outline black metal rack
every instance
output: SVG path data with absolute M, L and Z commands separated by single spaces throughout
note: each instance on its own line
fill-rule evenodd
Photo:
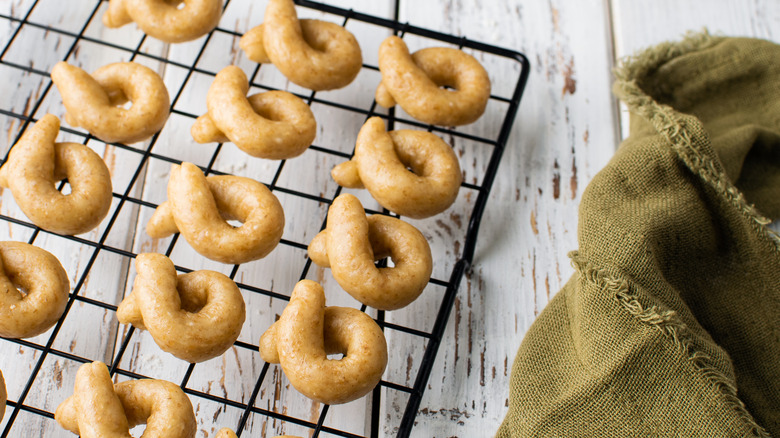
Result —
M 476 192 L 462 251 L 447 280 L 432 279 L 431 283 L 445 289 L 432 331 L 428 332 L 387 322 L 383 311 L 377 312 L 377 321 L 384 330 L 395 330 L 424 339 L 427 343 L 412 387 L 384 381 L 374 391 L 371 403 L 370 436 L 379 436 L 380 388 L 407 393 L 408 399 L 401 422 L 397 427 L 398 437 L 410 435 L 462 279 L 471 268 L 481 217 L 514 121 L 529 72 L 529 61 L 520 53 L 455 36 L 445 34 L 398 22 L 398 0 L 395 0 L 396 20 L 390 20 L 307 0 L 296 0 L 299 6 L 343 17 L 343 26 L 352 19 L 388 29 L 401 36 L 414 35 L 438 41 L 505 58 L 517 63 L 516 78 L 511 96 L 494 95 L 490 98 L 507 106 L 495 138 L 485 138 L 454 129 L 427 125 L 405 118 L 397 117 L 393 110 L 382 113 L 376 112 L 376 102 L 366 109 L 320 98 L 315 92 L 299 96 L 310 104 L 315 103 L 326 105 L 336 110 L 359 114 L 366 117 L 379 116 L 386 120 L 389 130 L 397 122 L 444 135 L 465 139 L 492 148 L 486 170 L 477 184 L 464 182 L 462 189 Z M 155 209 L 157 204 L 132 196 L 132 189 L 142 174 L 150 157 L 178 164 L 180 160 L 153 152 L 159 133 L 141 149 L 120 144 L 112 146 L 140 156 L 140 161 L 126 187 L 115 187 L 114 196 L 117 206 L 104 221 L 107 225 L 97 241 L 71 236 L 61 236 L 91 250 L 86 267 L 75 283 L 64 314 L 44 344 L 15 339 L 0 339 L 0 343 L 8 342 L 40 352 L 19 398 L 7 401 L 6 424 L 0 432 L 0 438 L 14 436 L 12 429 L 21 412 L 52 418 L 54 413 L 24 404 L 46 357 L 50 355 L 80 363 L 92 362 L 91 359 L 53 348 L 53 344 L 73 304 L 77 301 L 111 311 L 117 310 L 114 305 L 80 295 L 85 281 L 102 251 L 133 259 L 136 253 L 107 245 L 106 240 L 123 206 L 133 204 Z M 195 72 L 213 77 L 217 73 L 197 67 L 213 35 L 219 33 L 235 38 L 242 36 L 233 31 L 219 27 L 202 40 L 200 50 L 192 63 L 186 64 L 142 52 L 145 36 L 133 48 L 89 37 L 85 33 L 88 27 L 97 23 L 102 0 L 95 0 L 90 14 L 78 31 L 74 31 L 36 22 L 30 18 L 40 0 L 32 0 L 28 10 L 22 14 L 0 15 L 13 31 L 0 54 L 0 65 L 41 77 L 43 86 L 22 113 L 0 107 L 0 115 L 18 120 L 20 127 L 8 144 L 15 144 L 27 128 L 41 116 L 36 114 L 52 87 L 48 71 L 41 71 L 30 65 L 21 65 L 5 58 L 23 28 L 33 28 L 70 37 L 74 39 L 62 60 L 71 58 L 80 41 L 107 46 L 130 54 L 130 60 L 146 57 L 187 70 L 186 76 L 178 90 L 171 90 L 171 109 L 173 114 L 193 119 L 198 116 L 175 108 L 189 79 Z M 202 398 L 243 410 L 240 422 L 233 426 L 240 437 L 250 415 L 257 414 L 310 428 L 314 437 L 324 433 L 336 436 L 355 437 L 360 435 L 324 426 L 329 407 L 323 407 L 316 422 L 257 407 L 255 401 L 270 368 L 266 362 L 258 376 L 249 400 L 241 401 L 189 388 L 188 382 L 196 365 L 190 364 L 180 382 L 182 389 L 192 398 Z M 340 187 L 330 196 L 318 196 L 276 185 L 286 163 L 281 161 L 269 186 L 270 190 L 328 205 L 340 192 Z M 120 367 L 121 362 L 134 333 L 134 329 L 130 328 L 115 351 L 110 369 L 111 374 L 133 379 L 146 377 Z M 289 291 L 273 291 L 247 284 L 237 283 L 242 290 L 288 301 Z M 0 215 L 0 222 L 10 222 L 33 230 L 28 242 L 32 244 L 40 233 L 48 233 L 23 219 Z M 314 144 L 311 149 L 347 159 L 351 154 Z M 219 144 L 203 171 L 213 174 L 224 174 L 212 168 L 222 148 Z M 80 131 L 63 126 L 60 131 L 82 136 L 85 144 L 93 137 Z M 281 243 L 305 251 L 308 243 L 283 239 Z M 263 89 L 275 88 L 255 82 L 258 69 L 250 77 L 251 86 Z M 236 347 L 256 352 L 256 346 L 237 340 Z M 307 259 L 300 277 L 305 278 L 312 262 Z M 168 246 L 166 254 L 170 255 L 177 241 L 176 235 Z M 235 277 L 239 267 L 234 265 L 230 277 Z M 180 272 L 190 272 L 189 268 L 177 266 Z M 364 69 L 379 70 L 376 66 L 364 65 Z M 224 8 L 228 8 L 231 0 L 226 0 Z

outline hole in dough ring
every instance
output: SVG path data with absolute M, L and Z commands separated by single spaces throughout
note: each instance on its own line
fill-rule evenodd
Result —
M 21 242 L 0 242 L 0 336 L 8 338 L 29 338 L 45 332 L 59 320 L 66 306 L 70 288 L 68 276 L 57 258 L 43 249 Z M 27 294 L 20 292 L 17 286 L 21 287 Z
M 265 10 L 265 22 L 249 31 L 241 38 L 240 46 L 252 61 L 263 63 L 271 62 L 293 83 L 315 91 L 343 88 L 353 81 L 362 68 L 362 55 L 360 47 L 354 36 L 343 27 L 334 23 L 317 20 L 298 20 L 293 0 L 271 0 Z
M 131 324 L 137 328 L 149 331 L 153 339 L 162 350 L 191 363 L 199 363 L 221 355 L 231 347 L 240 334 L 245 318 L 245 304 L 237 285 L 228 277 L 215 271 L 201 270 L 177 276 L 174 265 L 169 258 L 161 254 L 147 253 L 137 255 L 135 263 L 137 275 L 131 293 L 124 298 L 117 311 L 118 321 L 123 324 Z
M 299 98 L 285 91 L 270 91 L 246 97 L 249 86 L 246 75 L 239 67 L 229 66 L 218 73 L 207 94 L 207 104 L 209 112 L 197 119 L 191 130 L 192 137 L 199 143 L 232 141 L 238 147 L 251 156 L 269 159 L 286 159 L 300 155 L 311 145 L 316 135 L 316 121 L 308 105 Z
M 167 189 L 169 199 L 156 209 L 146 228 L 147 234 L 154 238 L 164 238 L 178 231 L 198 253 L 210 259 L 229 264 L 237 264 L 259 259 L 271 252 L 281 239 L 285 221 L 281 204 L 265 185 L 249 178 L 234 176 L 205 176 L 196 165 L 184 162 L 181 166 L 173 164 Z M 243 225 L 234 228 L 227 220 L 239 220 Z
M 3 376 L 2 371 L 0 371 L 0 422 L 3 419 L 6 407 L 7 393 L 5 383 Z
M 397 103 L 410 115 L 416 119 L 429 124 L 452 126 L 464 125 L 474 122 L 483 114 L 490 96 L 491 85 L 487 72 L 475 58 L 460 50 L 449 48 L 428 48 L 420 50 L 410 55 L 404 40 L 392 35 L 383 41 L 379 49 L 379 68 L 382 75 L 382 80 L 376 92 L 376 100 L 379 105 L 390 108 Z M 454 90 L 445 89 L 444 86 L 454 88 Z
M 191 402 L 178 385 L 166 381 L 149 379 L 129 381 L 113 384 L 106 365 L 99 361 L 82 365 L 77 371 L 73 394 L 59 405 L 55 413 L 55 420 L 65 429 L 84 438 L 111 437 L 130 437 L 128 429 L 146 423 L 143 437 L 189 438 L 195 437 L 197 425 Z
M 449 145 L 436 135 L 425 131 L 403 130 L 387 132 L 383 121 L 378 117 L 372 117 L 363 126 L 358 134 L 354 158 L 337 166 L 331 172 L 333 179 L 340 185 L 352 188 L 366 187 L 374 199 L 385 208 L 400 215 L 418 219 L 430 217 L 449 208 L 456 199 L 462 180 L 462 176 L 457 156 Z
M 148 139 L 155 133 L 161 130 L 168 118 L 170 102 L 168 92 L 162 79 L 157 73 L 145 66 L 132 62 L 122 62 L 105 65 L 90 75 L 81 69 L 60 61 L 52 68 L 51 77 L 60 92 L 66 110 L 65 121 L 71 125 L 82 127 L 104 142 L 132 143 Z M 120 107 L 130 100 L 133 105 L 128 109 Z
M 358 309 L 338 307 L 325 307 L 325 296 L 322 287 L 314 281 L 302 280 L 297 283 L 291 295 L 290 301 L 279 319 L 262 336 L 260 342 L 260 355 L 268 363 L 280 363 L 285 374 L 296 389 L 309 398 L 327 404 L 341 404 L 360 398 L 372 390 L 380 380 L 387 363 L 387 344 L 383 333 L 374 320 Z M 326 358 L 328 354 L 344 354 L 341 359 L 335 360 Z
M 222 0 L 110 0 L 108 9 L 103 16 L 103 22 L 106 27 L 115 28 L 135 22 L 142 31 L 148 35 L 165 42 L 174 43 L 194 40 L 208 33 L 216 27 L 221 17 L 222 9 Z M 177 7 L 184 2 L 184 8 Z
M 308 253 L 313 262 L 321 266 L 331 268 L 333 276 L 342 288 L 360 302 L 380 310 L 394 310 L 404 307 L 412 302 L 422 293 L 430 278 L 432 270 L 432 256 L 427 240 L 415 227 L 398 219 L 381 215 L 366 216 L 360 201 L 353 195 L 343 194 L 335 199 L 328 212 L 327 227 L 314 238 L 308 248 Z M 390 256 L 394 263 L 393 267 L 376 268 L 374 261 Z
M 61 125 L 55 116 L 48 114 L 27 130 L 11 151 L 7 162 L 0 170 L 0 186 L 10 189 L 19 207 L 34 224 L 46 230 L 67 235 L 81 234 L 94 229 L 105 217 L 110 209 L 112 198 L 112 187 L 109 170 L 100 156 L 85 145 L 74 143 L 54 143 Z M 71 186 L 71 193 L 65 195 L 56 189 L 55 183 L 66 178 Z

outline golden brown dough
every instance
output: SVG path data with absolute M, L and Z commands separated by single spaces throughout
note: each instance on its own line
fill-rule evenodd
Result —
M 3 419 L 6 407 L 7 395 L 5 383 L 3 376 L 2 371 L 0 371 L 0 422 Z
M 327 227 L 314 238 L 308 248 L 308 253 L 313 262 L 320 266 L 331 268 L 333 276 L 342 288 L 360 302 L 380 310 L 394 310 L 404 307 L 412 302 L 422 293 L 430 278 L 432 270 L 432 258 L 430 248 L 424 236 L 413 226 L 396 218 L 380 215 L 366 216 L 360 201 L 351 194 L 343 194 L 335 199 L 328 212 Z M 393 260 L 394 267 L 377 268 L 373 262 L 389 256 Z
M 315 91 L 343 88 L 354 80 L 362 66 L 362 54 L 358 42 L 350 32 L 336 24 L 318 20 L 298 20 L 293 0 L 270 0 L 265 12 L 265 23 L 250 30 L 240 39 L 240 46 L 251 60 L 260 63 L 272 62 L 291 82 Z
M 294 157 L 303 153 L 313 141 L 316 135 L 316 121 L 308 105 L 299 98 L 285 91 L 270 91 L 246 97 L 249 87 L 247 77 L 241 69 L 235 66 L 228 66 L 218 73 L 207 94 L 208 113 L 198 118 L 191 130 L 192 137 L 199 143 L 230 141 L 245 152 L 255 157 L 270 159 L 285 159 Z
M 58 118 L 48 113 L 25 132 L 21 139 L 11 150 L 8 161 L 0 169 L 0 186 L 10 189 L 19 207 L 34 224 L 46 230 L 67 235 L 81 234 L 98 226 L 110 209 L 112 198 L 112 185 L 109 171 L 102 158 L 85 145 L 74 143 L 55 143 L 60 125 Z M 56 189 L 56 183 L 64 178 L 68 179 L 72 193 L 64 195 Z
M 449 145 L 437 136 L 426 131 L 400 130 L 387 132 L 380 117 L 372 117 L 363 126 L 358 134 L 354 158 L 337 166 L 331 172 L 332 177 L 339 185 L 351 188 L 367 188 L 373 197 L 385 208 L 400 215 L 418 219 L 430 217 L 447 209 L 456 199 L 462 180 L 462 176 L 457 156 Z
M 147 234 L 154 238 L 161 238 L 179 232 L 196 251 L 208 258 L 224 263 L 234 264 L 243 263 L 264 257 L 274 249 L 281 238 L 284 226 L 284 213 L 278 200 L 265 185 L 249 178 L 234 176 L 205 176 L 195 164 L 185 162 L 180 166 L 172 165 L 168 187 L 168 200 L 156 209 L 146 228 Z M 234 227 L 226 221 L 234 219 L 240 221 L 243 225 Z
M 379 68 L 382 75 L 382 80 L 376 91 L 376 100 L 379 105 L 389 108 L 398 103 L 404 111 L 416 119 L 429 124 L 452 126 L 463 125 L 474 122 L 483 114 L 490 95 L 491 86 L 487 72 L 475 58 L 460 50 L 449 48 L 426 48 L 411 54 L 403 40 L 395 36 L 389 36 L 379 47 Z M 455 90 L 444 89 L 445 85 Z
M 109 0 L 109 7 L 103 17 L 103 22 L 106 27 L 115 28 L 134 22 L 148 35 L 165 42 L 173 43 L 194 40 L 214 29 L 220 21 L 222 10 L 222 0 Z M 183 7 L 178 9 L 183 2 Z
M 45 250 L 20 242 L 0 242 L 0 336 L 10 338 L 29 338 L 44 332 L 54 325 L 61 316 L 66 306 L 70 288 L 68 276 L 57 258 Z M 20 292 L 19 287 L 26 292 Z
M 84 438 L 130 438 L 129 429 L 137 425 L 146 423 L 146 428 L 143 434 L 143 438 L 193 438 L 196 432 L 196 421 L 190 400 L 178 386 L 166 381 L 150 379 L 124 382 L 113 384 L 106 365 L 100 362 L 83 364 L 77 372 L 73 395 L 59 405 L 55 414 L 56 421 L 65 429 Z
M 244 300 L 236 284 L 228 277 L 216 271 L 201 270 L 177 276 L 174 264 L 165 254 L 145 253 L 137 256 L 135 261 L 137 274 L 131 293 L 124 298 L 117 311 L 118 321 L 123 324 L 131 324 L 137 328 L 148 331 L 161 349 L 191 363 L 198 363 L 219 356 L 231 347 L 240 334 L 246 316 Z
M 132 143 L 145 140 L 162 129 L 168 117 L 170 102 L 168 92 L 162 79 L 157 73 L 145 66 L 132 62 L 124 62 L 109 64 L 100 68 L 90 75 L 81 69 L 59 61 L 52 70 L 51 78 L 59 90 L 66 110 L 65 120 L 69 125 L 82 127 L 101 140 L 108 142 Z M 128 110 L 121 106 L 128 102 L 132 101 L 132 105 Z
M 327 404 L 341 404 L 360 398 L 372 390 L 380 380 L 387 363 L 387 347 L 385 337 L 378 325 L 366 314 L 356 309 L 337 307 L 325 307 L 325 296 L 322 287 L 314 281 L 302 280 L 296 284 L 289 303 L 278 320 L 262 336 L 260 342 L 260 355 L 268 363 L 280 363 L 285 374 L 295 388 L 309 398 Z M 344 354 L 341 359 L 335 360 L 326 358 L 328 354 Z

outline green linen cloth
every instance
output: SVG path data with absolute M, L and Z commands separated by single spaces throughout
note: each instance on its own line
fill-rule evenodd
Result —
M 661 44 L 632 58 L 616 71 L 615 93 L 630 108 L 630 134 L 609 164 L 592 181 L 583 195 L 579 215 L 579 250 L 571 254 L 576 273 L 539 316 L 524 339 L 511 370 L 509 413 L 498 431 L 498 437 L 729 437 L 780 435 L 780 239 L 764 225 L 780 215 L 780 46 L 757 39 L 713 37 L 705 33 L 687 36 L 682 42 Z

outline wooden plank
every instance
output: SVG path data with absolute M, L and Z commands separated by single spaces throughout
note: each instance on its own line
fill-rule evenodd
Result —
M 247 403 L 264 364 L 256 350 L 234 347 L 223 356 L 196 366 L 187 384 L 188 388 Z M 238 282 L 289 295 L 300 276 L 306 261 L 304 250 L 280 245 L 265 259 L 242 265 L 234 277 Z M 286 161 L 275 186 L 327 198 L 332 197 L 337 187 L 328 174 L 344 158 L 310 149 L 301 156 Z M 306 398 L 292 388 L 278 365 L 272 365 L 255 403 L 257 407 L 317 423 L 323 406 Z M 179 383 L 188 368 L 185 363 L 161 351 L 147 334 L 135 331 L 120 366 L 138 373 Z M 193 119 L 173 114 L 152 152 L 174 159 L 193 162 L 206 168 L 216 150 L 217 144 L 199 145 L 190 136 Z M 311 107 L 319 124 L 316 145 L 349 153 L 365 116 L 315 102 Z M 327 214 L 327 205 L 276 190 L 287 219 L 283 239 L 306 245 L 315 236 Z M 277 172 L 280 162 L 249 157 L 230 142 L 220 148 L 211 170 L 249 177 L 270 185 Z M 215 32 L 207 44 L 197 65 L 199 69 L 214 73 L 231 64 L 237 65 L 251 77 L 256 67 L 238 48 L 238 38 L 228 33 Z M 285 307 L 286 302 L 243 289 L 248 311 L 247 320 L 239 340 L 254 345 Z M 191 395 L 201 432 L 208 437 L 224 426 L 235 428 L 243 414 L 241 410 Z M 344 90 L 317 93 L 317 98 L 369 109 L 378 75 L 368 69 Z M 357 434 L 368 434 L 366 413 L 370 412 L 370 399 L 362 399 L 343 406 L 332 407 L 324 425 Z M 241 34 L 262 21 L 266 2 L 232 0 L 219 27 Z M 189 77 L 175 107 L 187 113 L 199 115 L 206 111 L 206 93 L 213 79 L 212 75 L 196 72 Z M 148 163 L 142 199 L 157 204 L 165 200 L 170 163 L 153 157 Z M 309 435 L 312 429 L 259 415 L 251 415 L 243 432 L 249 436 L 285 434 Z M 233 267 L 209 260 L 194 252 L 182 238 L 172 248 L 171 257 L 175 264 L 191 269 L 210 269 L 230 274 Z M 133 249 L 137 252 L 168 250 L 171 239 L 151 239 L 144 230 L 153 210 L 145 207 L 140 210 Z M 359 39 L 367 62 L 377 63 L 370 58 L 387 32 L 352 21 L 346 25 Z M 309 96 L 311 92 L 288 82 L 273 65 L 260 67 L 253 82 Z M 328 305 L 360 305 L 340 291 L 328 272 L 314 267 L 308 277 L 322 281 L 327 289 Z M 194 62 L 205 41 L 201 39 L 190 43 L 172 45 L 167 55 L 169 59 L 186 64 Z M 365 3 L 343 0 L 335 5 L 387 17 L 392 13 L 387 3 Z M 168 65 L 164 77 L 173 99 L 187 76 L 185 69 Z M 340 17 L 299 8 L 299 16 L 341 22 Z M 126 290 L 131 288 L 132 272 Z M 264 90 L 252 89 L 250 95 Z
M 39 118 L 50 112 L 62 118 L 64 111 L 59 93 L 54 86 L 46 92 L 51 80 L 39 72 L 47 72 L 58 61 L 64 59 L 76 39 L 66 34 L 34 26 L 47 26 L 73 34 L 78 34 L 92 12 L 93 6 L 74 8 L 58 7 L 61 3 L 51 0 L 40 0 L 29 17 L 29 23 L 24 26 L 4 56 L 2 66 L 3 90 L 0 108 L 18 114 Z M 32 243 L 51 252 L 60 260 L 68 274 L 72 290 L 83 277 L 78 295 L 110 304 L 116 304 L 123 288 L 127 272 L 128 260 L 106 251 L 99 252 L 90 270 L 88 266 L 94 252 L 94 246 L 77 243 L 46 232 L 39 232 Z M 117 331 L 114 313 L 90 304 L 76 302 L 72 307 L 52 345 L 53 349 L 93 360 L 110 361 Z M 53 412 L 61 401 L 72 393 L 75 373 L 80 364 L 50 353 L 45 359 L 24 401 L 25 405 Z M 41 355 L 40 351 L 0 340 L 0 368 L 5 374 L 10 400 L 17 402 Z M 111 173 L 114 192 L 120 194 L 125 191 L 135 170 L 133 154 L 93 139 L 87 145 L 104 158 Z M 129 59 L 131 51 L 124 52 L 86 43 L 79 43 L 68 58 L 69 62 L 91 71 L 106 63 Z M 21 412 L 8 436 L 61 436 L 64 432 L 54 421 L 44 417 Z M 116 220 L 104 243 L 115 248 L 129 250 L 133 236 L 127 233 L 135 222 L 136 214 L 132 205 L 125 204 L 116 215 Z M 140 41 L 141 33 L 130 28 L 109 31 L 103 28 L 99 18 L 108 3 L 103 3 L 100 10 L 86 30 L 86 34 L 96 38 L 116 38 L 124 44 Z M 19 133 L 22 123 L 17 117 L 1 116 L 0 121 L 6 134 L 0 142 L 3 154 L 9 149 Z M 8 222 L 0 230 L 0 240 L 30 241 L 34 229 Z M 19 209 L 10 192 L 5 190 L 0 213 L 29 223 Z M 22 20 L 33 2 L 16 1 L 3 3 L 3 13 Z M 79 236 L 91 242 L 98 242 L 108 226 L 107 217 L 97 229 Z M 3 27 L 3 47 L 7 44 L 18 23 L 0 19 Z M 84 142 L 84 136 L 60 133 L 58 141 Z M 27 341 L 44 346 L 52 335 L 52 330 Z M 158 55 L 162 53 L 162 44 L 152 42 L 147 50 Z M 115 197 L 109 215 L 109 219 L 117 210 L 119 202 Z M 12 411 L 8 409 L 0 430 L 5 428 Z M 38 72 L 25 72 L 14 66 L 30 67 Z M 45 93 L 41 108 L 33 107 Z
M 473 273 L 466 278 L 457 298 L 423 401 L 413 436 L 486 436 L 496 430 L 506 410 L 511 364 L 523 335 L 537 314 L 572 272 L 566 254 L 576 247 L 577 209 L 582 190 L 612 154 L 616 144 L 614 104 L 609 92 L 611 55 L 605 2 L 595 0 L 538 2 L 517 0 L 501 2 L 449 1 L 412 2 L 401 1 L 401 20 L 524 52 L 532 63 L 531 77 L 482 222 Z M 479 57 L 491 75 L 495 94 L 506 96 L 518 72 L 489 57 Z M 427 235 L 447 234 L 449 230 L 463 231 L 466 224 L 457 207 L 421 225 Z M 464 130 L 492 137 L 501 111 L 489 110 L 482 120 Z M 402 403 L 392 398 L 386 404 L 387 425 L 384 434 L 392 433 Z M 407 315 L 393 316 L 393 320 L 403 325 L 432 314 L 432 308 L 416 308 Z M 403 364 L 393 372 L 400 383 L 413 384 L 415 363 L 410 371 Z M 478 173 L 484 157 L 461 161 L 467 175 Z

